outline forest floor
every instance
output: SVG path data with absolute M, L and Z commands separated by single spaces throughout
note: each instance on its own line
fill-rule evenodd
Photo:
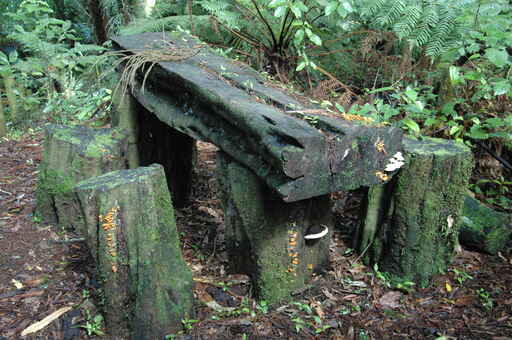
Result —
M 215 146 L 199 142 L 200 153 L 193 193 L 193 200 L 187 208 L 176 211 L 184 256 L 194 275 L 196 304 L 195 320 L 184 320 L 184 332 L 168 339 L 311 339 L 359 340 L 374 339 L 473 339 L 512 340 L 512 255 L 510 246 L 508 253 L 491 256 L 462 249 L 447 273 L 434 277 L 428 288 L 415 287 L 409 293 L 389 288 L 389 282 L 362 265 L 350 247 L 350 235 L 357 222 L 360 201 L 357 192 L 339 194 L 335 203 L 336 228 L 331 246 L 331 268 L 323 275 L 317 277 L 307 289 L 297 293 L 288 304 L 269 307 L 263 302 L 257 302 L 250 297 L 250 283 L 246 276 L 229 272 L 227 257 L 223 247 L 223 219 L 215 188 Z M 103 326 L 99 317 L 101 310 L 101 290 L 94 274 L 94 268 L 85 245 L 77 236 L 53 226 L 37 223 L 33 216 L 37 170 L 42 151 L 42 132 L 31 130 L 15 139 L 0 139 L 0 340 L 29 339 L 111 339 L 106 335 L 99 335 Z M 33 333 L 22 337 L 24 330 L 55 312 L 63 314 Z

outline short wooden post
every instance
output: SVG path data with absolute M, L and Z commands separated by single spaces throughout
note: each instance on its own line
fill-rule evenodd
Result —
M 231 264 L 235 272 L 247 274 L 251 276 L 258 298 L 272 304 L 290 298 L 290 293 L 303 287 L 312 277 L 313 273 L 321 271 L 328 263 L 329 240 L 332 228 L 332 219 L 329 195 L 291 203 L 286 203 L 276 194 L 254 173 L 224 153 L 219 152 L 217 164 L 226 229 L 225 238 Z
M 458 238 L 461 213 L 473 164 L 471 151 L 463 145 L 447 140 L 427 138 L 420 141 L 408 138 L 403 141 L 406 163 L 393 180 L 387 184 L 370 188 L 366 202 L 360 230 L 356 238 L 356 248 L 364 257 L 366 264 L 378 264 L 379 269 L 408 280 L 414 281 L 426 286 L 431 276 L 445 270 L 452 259 Z
M 120 87 L 113 93 L 113 102 L 115 106 L 115 110 L 112 110 L 111 116 L 112 126 L 122 129 L 127 134 L 126 148 L 127 158 L 130 168 L 137 168 L 140 164 L 139 153 L 137 145 L 138 137 L 138 117 L 137 112 L 143 108 L 130 93 L 122 93 L 122 89 Z
M 176 207 L 182 207 L 187 204 L 191 192 L 193 171 L 197 154 L 195 140 L 162 122 L 144 107 L 130 94 L 126 93 L 123 97 L 118 97 L 117 113 L 114 117 L 113 124 L 129 131 L 128 157 L 130 161 L 130 167 L 145 166 L 156 163 L 164 166 L 168 184 L 173 198 L 173 202 Z
M 114 170 L 123 169 L 127 167 L 125 155 L 125 146 L 126 136 L 121 131 L 114 129 L 95 129 L 78 126 L 47 125 L 43 158 L 39 170 L 39 179 L 36 194 L 37 198 L 36 215 L 46 222 L 57 223 L 61 226 L 68 228 L 72 227 L 68 212 L 71 190 L 78 181 Z
M 181 319 L 190 318 L 193 311 L 192 275 L 182 257 L 173 209 L 162 166 L 156 164 L 149 167 L 116 171 L 80 182 L 74 189 L 75 194 L 74 207 L 77 223 L 82 223 L 91 252 L 96 261 L 104 289 L 106 321 L 110 333 L 117 336 L 123 336 L 129 328 L 133 340 L 156 339 L 163 339 L 166 334 L 175 333 L 182 329 Z

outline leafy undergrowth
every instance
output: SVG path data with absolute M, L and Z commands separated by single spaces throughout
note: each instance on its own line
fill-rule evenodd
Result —
M 349 248 L 351 231 L 355 228 L 359 207 L 358 192 L 338 193 L 335 197 L 336 229 L 331 247 L 331 269 L 322 276 L 317 277 L 305 290 L 296 292 L 288 304 L 269 306 L 263 301 L 258 302 L 250 297 L 251 287 L 247 276 L 229 272 L 229 264 L 223 244 L 223 218 L 216 192 L 215 173 L 215 146 L 199 142 L 200 155 L 192 200 L 189 206 L 176 212 L 184 256 L 194 274 L 196 303 L 196 317 L 184 321 L 181 334 L 169 335 L 169 339 L 398 339 L 486 339 L 499 340 L 512 339 L 512 253 L 491 256 L 463 250 L 457 256 L 449 272 L 435 277 L 429 287 L 395 290 L 396 282 L 390 282 L 383 273 L 375 272 L 362 265 L 354 252 Z M 42 132 L 31 131 L 16 139 L 0 139 L 0 339 L 108 339 L 101 318 L 101 290 L 94 275 L 94 267 L 89 258 L 85 244 L 70 233 L 37 223 L 32 217 L 37 170 L 41 155 Z M 71 309 L 35 333 L 22 337 L 21 332 L 34 323 L 67 306 Z

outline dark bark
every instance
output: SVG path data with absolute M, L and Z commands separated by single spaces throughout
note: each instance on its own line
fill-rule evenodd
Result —
M 101 5 L 101 0 L 88 0 L 88 4 L 89 14 L 91 18 L 92 22 L 94 35 L 96 40 L 97 44 L 101 45 L 108 40 L 107 26 L 108 20 L 105 16 L 102 10 Z

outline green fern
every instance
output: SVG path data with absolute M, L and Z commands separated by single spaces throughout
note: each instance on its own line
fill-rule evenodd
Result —
M 443 53 L 458 46 L 459 37 L 463 28 L 456 20 L 457 16 L 456 9 L 446 1 L 436 0 L 375 0 L 365 11 L 366 16 L 373 19 L 380 25 L 392 30 L 400 39 L 409 43 L 411 47 L 416 47 L 424 50 L 425 54 L 434 58 L 439 56 Z

